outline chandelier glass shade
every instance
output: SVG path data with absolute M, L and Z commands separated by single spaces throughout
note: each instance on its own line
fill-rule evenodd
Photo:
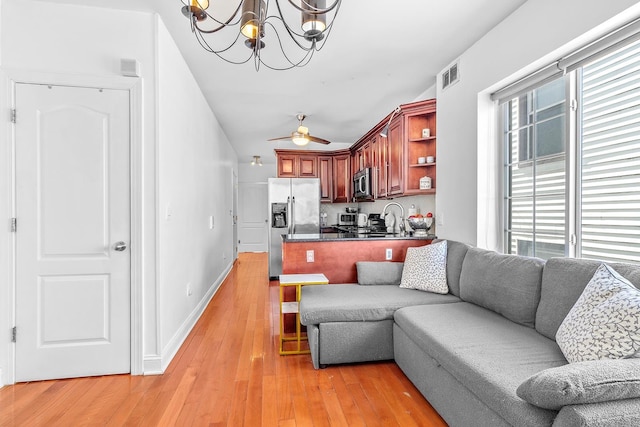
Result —
M 230 63 L 237 64 L 246 63 L 253 59 L 257 71 L 261 65 L 274 70 L 282 70 L 305 66 L 309 63 L 315 52 L 321 50 L 326 42 L 341 4 L 341 0 L 182 0 L 182 12 L 189 20 L 192 31 L 201 46 L 207 51 Z M 275 6 L 275 13 L 271 13 L 269 5 Z

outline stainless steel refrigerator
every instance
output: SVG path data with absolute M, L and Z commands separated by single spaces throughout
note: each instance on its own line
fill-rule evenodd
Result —
M 282 234 L 319 234 L 320 210 L 320 183 L 318 178 L 269 178 L 268 182 L 269 218 L 269 277 L 276 280 L 282 272 Z

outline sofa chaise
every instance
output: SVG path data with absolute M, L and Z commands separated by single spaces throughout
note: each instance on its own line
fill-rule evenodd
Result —
M 301 322 L 306 325 L 313 366 L 317 369 L 326 365 L 394 359 L 401 369 L 445 420 L 452 426 L 640 426 L 640 359 L 627 357 L 614 360 L 568 362 L 556 338 L 557 333 L 601 265 L 597 261 L 563 258 L 541 259 L 501 254 L 453 241 L 443 241 L 446 248 L 446 293 L 434 293 L 400 286 L 407 266 L 402 263 L 380 262 L 357 262 L 358 283 L 303 287 L 300 306 Z M 640 284 L 640 267 L 628 264 L 609 264 L 613 269 L 637 288 Z

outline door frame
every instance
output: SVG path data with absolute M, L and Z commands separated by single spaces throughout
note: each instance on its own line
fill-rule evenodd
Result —
M 130 352 L 130 375 L 140 375 L 144 374 L 143 303 L 143 195 L 143 152 L 142 79 L 138 77 L 77 75 L 57 74 L 16 70 L 4 70 L 0 76 L 2 82 L 0 95 L 9 101 L 6 107 L 12 109 L 16 106 L 16 84 L 36 84 L 77 87 L 100 88 L 129 91 L 129 117 L 130 171 L 130 246 L 131 252 L 130 275 L 130 331 L 131 335 Z M 8 317 L 10 329 L 16 324 L 16 289 L 17 285 L 16 270 L 16 233 L 11 233 L 8 254 L 8 291 Z M 16 146 L 14 127 L 12 123 L 8 123 L 7 130 L 3 132 L 9 145 L 7 164 L 11 169 L 6 203 L 11 217 L 16 217 L 16 175 L 15 166 Z M 15 384 L 15 343 L 11 343 L 8 347 L 7 370 L 6 377 L 9 384 Z M 20 120 L 19 111 L 16 120 Z

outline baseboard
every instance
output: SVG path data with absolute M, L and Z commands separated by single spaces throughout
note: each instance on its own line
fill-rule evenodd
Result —
M 185 320 L 182 325 L 163 349 L 161 356 L 161 373 L 164 372 L 171 362 L 206 308 L 210 301 L 213 297 L 230 272 L 233 267 L 233 263 L 230 263 L 215 282 L 214 282 L 198 304 L 191 313 Z
M 164 373 L 164 371 L 162 368 L 162 358 L 158 354 L 153 356 L 145 356 L 143 362 L 143 375 L 160 375 Z

